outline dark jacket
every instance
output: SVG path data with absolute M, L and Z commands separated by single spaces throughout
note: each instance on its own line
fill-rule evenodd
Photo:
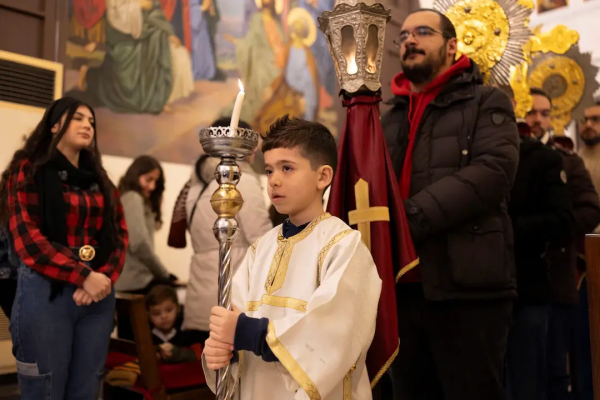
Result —
M 575 222 L 575 239 L 566 245 L 551 249 L 548 254 L 550 281 L 550 299 L 553 304 L 576 304 L 578 299 L 576 273 L 578 248 L 583 252 L 583 245 L 586 234 L 593 232 L 600 222 L 600 203 L 589 173 L 580 157 L 575 153 L 559 146 L 550 141 L 547 145 L 554 149 L 562 156 L 568 189 L 570 194 Z
M 413 153 L 413 166 L 409 199 L 405 201 L 409 226 L 420 262 L 419 266 L 425 297 L 430 300 L 496 298 L 511 298 L 516 296 L 516 277 L 513 253 L 513 231 L 507 211 L 507 199 L 514 181 L 518 163 L 518 133 L 513 108 L 508 97 L 495 88 L 484 86 L 477 66 L 472 62 L 468 70 L 451 78 L 434 101 L 427 106 L 421 120 Z M 381 120 L 396 175 L 400 175 L 408 141 L 409 124 L 408 119 L 409 105 L 407 96 L 396 96 L 391 102 L 392 108 Z
M 564 247 L 574 239 L 574 220 L 571 207 L 571 198 L 564 178 L 563 159 L 557 151 L 548 148 L 538 140 L 524 137 L 521 142 L 519 167 L 512 191 L 509 212 L 512 219 L 515 239 L 515 255 L 519 300 L 520 304 L 541 304 L 549 302 L 549 289 L 550 281 L 548 263 L 546 256 L 549 249 Z

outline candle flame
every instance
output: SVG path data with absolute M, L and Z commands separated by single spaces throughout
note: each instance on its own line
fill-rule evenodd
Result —
M 244 92 L 244 87 L 240 79 L 238 79 L 238 83 L 240 91 L 243 92 Z

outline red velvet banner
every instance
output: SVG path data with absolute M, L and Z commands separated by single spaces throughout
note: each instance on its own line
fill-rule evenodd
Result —
M 389 221 L 369 222 L 370 234 L 371 252 L 383 284 L 379 303 L 375 336 L 367 357 L 367 367 L 373 388 L 389 367 L 397 354 L 399 346 L 395 292 L 395 284 L 400 271 L 404 272 L 416 265 L 417 260 L 397 182 L 385 141 L 380 120 L 379 104 L 382 98 L 377 95 L 360 95 L 344 101 L 344 105 L 347 109 L 347 117 L 340 143 L 338 169 L 334 179 L 328 204 L 328 211 L 348 223 L 350 212 L 357 209 L 355 191 L 355 186 L 362 178 L 368 185 L 368 207 L 386 207 L 389 211 Z M 373 219 L 381 219 L 381 208 L 378 213 L 373 210 Z M 358 204 L 364 209 L 364 204 Z

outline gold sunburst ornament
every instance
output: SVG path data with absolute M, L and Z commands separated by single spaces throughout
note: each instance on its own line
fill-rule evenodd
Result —
M 557 135 L 563 135 L 565 126 L 569 124 L 573 119 L 582 119 L 584 115 L 584 109 L 594 104 L 593 94 L 600 86 L 595 78 L 599 68 L 592 65 L 590 53 L 581 53 L 578 46 L 574 45 L 562 55 L 549 52 L 545 54 L 539 53 L 533 57 L 529 69 L 528 83 L 530 87 L 542 88 L 552 100 L 552 108 L 551 117 L 552 125 Z
M 524 62 L 519 65 L 511 66 L 511 72 L 510 85 L 514 94 L 514 100 L 516 104 L 515 109 L 515 114 L 517 118 L 521 119 L 525 118 L 527 114 L 533 107 L 533 99 L 530 93 L 530 89 L 527 80 L 528 64 Z
M 478 65 L 486 84 L 508 85 L 510 81 L 510 66 L 521 64 L 525 59 L 523 48 L 532 34 L 528 27 L 529 17 L 533 9 L 533 2 L 524 0 L 436 0 L 434 8 L 443 13 L 449 18 L 456 28 L 458 43 L 458 55 L 465 54 Z
M 528 80 L 529 65 L 532 61 L 531 57 L 536 57 L 542 54 L 554 53 L 556 55 L 563 55 L 574 45 L 578 42 L 579 38 L 578 32 L 570 29 L 563 25 L 558 25 L 548 32 L 541 32 L 541 24 L 532 30 L 534 34 L 524 46 L 526 61 L 518 65 L 511 67 L 511 76 L 510 85 L 513 90 L 516 104 L 515 113 L 518 118 L 525 118 L 526 114 L 531 110 L 533 103 Z M 564 110 L 568 108 L 565 103 L 572 102 L 573 96 L 577 96 L 575 87 L 570 90 L 571 94 L 567 97 L 572 100 L 565 99 L 557 101 L 557 109 L 564 111 L 555 114 L 554 120 L 558 122 L 554 125 L 561 127 L 567 124 L 571 114 L 565 114 Z M 542 85 L 545 78 L 544 69 L 540 69 L 537 73 L 533 75 L 534 83 Z M 577 67 L 572 65 L 574 74 L 578 74 Z M 564 66 L 565 62 L 559 61 Z M 558 132 L 562 132 L 559 128 Z

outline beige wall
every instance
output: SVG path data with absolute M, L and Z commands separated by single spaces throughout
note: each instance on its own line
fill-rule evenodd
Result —
M 192 253 L 189 237 L 188 238 L 188 246 L 184 249 L 175 249 L 167 246 L 167 239 L 174 205 L 180 190 L 189 179 L 192 168 L 187 165 L 167 163 L 161 162 L 165 174 L 166 188 L 164 196 L 162 209 L 164 225 L 155 235 L 155 244 L 156 252 L 163 262 L 168 270 L 179 277 L 181 281 L 187 282 L 189 275 L 189 266 Z M 103 156 L 103 164 L 113 182 L 117 184 L 119 179 L 123 175 L 133 160 L 129 158 L 110 156 Z

